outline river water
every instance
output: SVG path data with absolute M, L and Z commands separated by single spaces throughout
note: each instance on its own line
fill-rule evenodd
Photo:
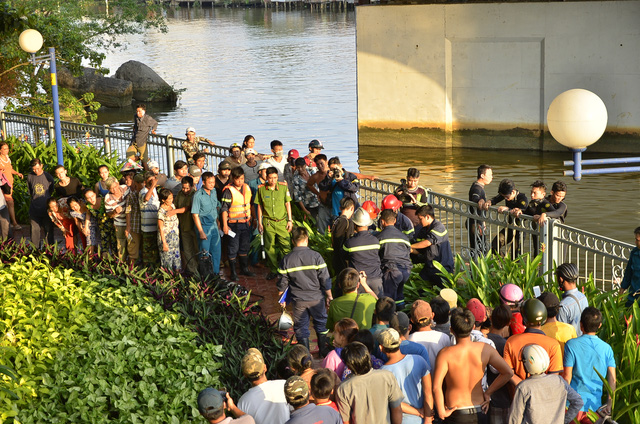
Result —
M 267 9 L 182 9 L 168 11 L 168 32 L 127 37 L 128 49 L 109 54 L 105 64 L 113 72 L 127 60 L 138 60 L 148 65 L 176 88 L 185 89 L 177 107 L 149 105 L 148 112 L 160 122 L 158 132 L 182 136 L 186 127 L 194 126 L 198 133 L 224 146 L 241 141 L 247 133 L 254 135 L 259 152 L 267 152 L 269 141 L 280 139 L 287 149 L 295 148 L 304 153 L 309 140 L 316 138 L 324 142 L 327 156 L 339 156 L 346 168 L 392 180 L 402 178 L 408 167 L 418 167 L 422 173 L 421 184 L 438 192 L 465 198 L 479 163 L 494 165 L 494 183 L 486 190 L 493 195 L 501 178 L 512 178 L 520 190 L 529 194 L 529 183 L 541 178 L 549 185 L 561 178 L 569 184 L 566 202 L 569 208 L 568 224 L 619 240 L 633 242 L 633 229 L 640 224 L 639 174 L 619 174 L 585 177 L 578 183 L 562 176 L 562 161 L 570 159 L 570 153 L 542 153 L 535 151 L 502 151 L 417 149 L 400 146 L 358 149 L 357 130 L 355 12 L 272 11 Z M 99 122 L 130 129 L 133 109 L 104 111 L 99 114 Z M 585 158 L 599 157 L 586 153 Z

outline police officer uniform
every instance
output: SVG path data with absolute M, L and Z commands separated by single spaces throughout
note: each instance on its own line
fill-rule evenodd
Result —
M 253 204 L 260 205 L 262 212 L 262 224 L 264 228 L 264 245 L 269 267 L 272 273 L 276 273 L 278 262 L 278 251 L 285 255 L 291 250 L 289 233 L 286 228 L 289 219 L 287 215 L 286 203 L 291 201 L 291 197 L 286 183 L 278 182 L 274 188 L 269 188 L 264 184 L 259 185 Z
M 280 278 L 277 284 L 278 291 L 283 292 L 289 287 L 288 300 L 293 308 L 294 330 L 297 340 L 309 348 L 309 317 L 313 317 L 313 323 L 318 339 L 318 346 L 323 347 L 327 345 L 327 335 L 328 331 L 326 327 L 327 315 L 325 300 L 325 292 L 331 289 L 331 279 L 325 262 L 321 254 L 311 249 L 307 246 L 295 246 L 292 251 L 282 259 L 278 271 Z
M 442 279 L 438 274 L 439 270 L 433 266 L 433 261 L 437 261 L 449 272 L 453 272 L 454 266 L 454 261 L 448 236 L 448 232 L 442 223 L 438 220 L 434 220 L 428 227 L 422 227 L 416 235 L 415 243 L 425 240 L 429 240 L 431 245 L 423 249 L 419 249 L 419 256 L 416 260 L 425 264 L 419 275 L 422 279 L 442 288 Z
M 380 248 L 379 255 L 381 259 L 381 265 L 383 276 L 383 284 L 384 294 L 394 299 L 400 305 L 404 303 L 404 298 L 403 289 L 404 285 L 409 278 L 412 265 L 410 257 L 411 245 L 409 238 L 394 226 L 387 226 L 376 236 L 380 243 Z
M 350 266 L 354 268 L 358 271 L 365 271 L 367 278 L 367 282 L 371 289 L 379 296 L 383 296 L 382 279 L 381 262 L 379 254 L 380 246 L 379 240 L 366 230 L 357 232 L 354 236 L 348 239 L 344 243 L 343 249 L 347 254 L 348 262 Z

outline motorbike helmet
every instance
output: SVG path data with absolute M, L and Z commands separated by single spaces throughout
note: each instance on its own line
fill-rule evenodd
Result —
M 526 370 L 531 375 L 536 375 L 545 373 L 550 364 L 550 359 L 548 354 L 544 348 L 536 344 L 528 344 L 522 350 L 522 355 L 521 359 Z
M 285 310 L 283 308 L 283 311 L 278 321 L 278 330 L 280 331 L 284 331 L 288 330 L 292 328 L 294 323 L 293 319 L 289 313 Z
M 502 302 L 506 304 L 512 306 L 510 305 L 516 306 L 522 301 L 523 297 L 523 293 L 522 289 L 518 286 L 510 283 L 502 286 L 500 290 L 500 298 Z
M 547 319 L 547 312 L 546 307 L 540 300 L 533 298 L 531 299 L 527 299 L 521 306 L 520 310 L 525 326 L 531 326 L 529 325 L 537 326 L 541 325 L 545 323 Z

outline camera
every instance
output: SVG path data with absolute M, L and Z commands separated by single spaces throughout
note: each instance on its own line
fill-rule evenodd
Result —
M 343 178 L 344 172 L 341 168 L 337 167 L 336 167 L 333 172 L 333 175 L 335 179 Z

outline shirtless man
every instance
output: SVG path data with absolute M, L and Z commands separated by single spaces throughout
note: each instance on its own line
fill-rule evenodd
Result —
M 436 362 L 433 380 L 433 385 L 435 404 L 439 417 L 447 423 L 488 423 L 487 413 L 491 395 L 509 381 L 513 372 L 495 349 L 484 343 L 471 341 L 470 334 L 475 324 L 475 318 L 469 310 L 456 309 L 452 312 L 451 321 L 451 332 L 456 337 L 457 345 L 443 348 L 438 355 Z M 488 365 L 493 366 L 500 374 L 489 387 L 487 391 L 483 392 L 481 382 L 485 371 Z M 443 382 L 446 382 L 446 395 L 443 391 Z M 476 416 L 475 420 L 470 416 Z

